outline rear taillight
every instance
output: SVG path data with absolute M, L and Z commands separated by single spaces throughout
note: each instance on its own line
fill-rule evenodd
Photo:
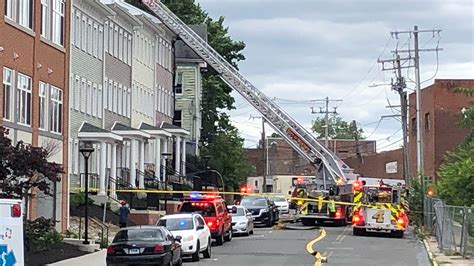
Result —
M 21 217 L 21 205 L 19 204 L 15 204 L 11 206 L 11 216 L 14 217 Z
M 156 246 L 155 244 L 154 253 L 164 253 L 164 248 L 161 244 L 157 244 Z
M 336 218 L 340 218 L 341 216 L 341 211 L 339 210 L 337 210 L 335 214 Z
M 352 218 L 352 224 L 356 225 L 360 225 L 364 223 L 363 216 L 361 214 L 357 213 L 355 213 Z
M 115 254 L 115 251 L 113 247 L 112 246 L 108 246 L 107 251 L 107 255 L 111 255 Z

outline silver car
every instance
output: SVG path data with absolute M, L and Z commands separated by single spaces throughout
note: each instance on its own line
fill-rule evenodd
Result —
M 231 213 L 232 219 L 232 230 L 233 234 L 243 234 L 247 236 L 254 233 L 253 232 L 254 228 L 254 224 L 251 212 L 244 207 L 245 206 L 235 205 L 231 205 L 227 207 Z

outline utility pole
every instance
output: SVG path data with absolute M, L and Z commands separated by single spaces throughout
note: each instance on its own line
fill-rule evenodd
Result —
M 420 66 L 420 61 L 419 52 L 436 52 L 444 50 L 436 46 L 435 48 L 419 49 L 419 33 L 429 33 L 433 34 L 433 38 L 437 34 L 439 35 L 441 31 L 440 29 L 425 30 L 419 30 L 418 26 L 414 26 L 413 31 L 395 31 L 390 33 L 397 38 L 401 34 L 406 34 L 413 35 L 414 42 L 414 46 L 413 50 L 409 49 L 405 50 L 396 50 L 391 52 L 397 54 L 400 53 L 408 53 L 408 57 L 407 60 L 414 60 L 415 76 L 416 104 L 416 134 L 417 168 L 417 172 L 420 177 L 424 176 L 423 146 L 423 141 L 422 126 L 423 124 L 421 98 Z M 424 181 L 422 177 L 422 186 L 424 189 Z M 412 57 L 412 53 L 414 53 L 414 57 Z
M 254 116 L 250 115 L 250 119 L 256 119 L 260 118 L 262 123 L 262 132 L 261 136 L 262 150 L 263 166 L 264 164 L 262 187 L 263 185 L 262 192 L 265 193 L 266 191 L 266 179 L 269 174 L 268 159 L 268 150 L 266 142 L 265 125 L 265 120 L 263 116 Z
M 325 114 L 325 147 L 329 149 L 329 114 L 332 114 L 337 115 L 337 107 L 334 107 L 334 111 L 329 111 L 329 106 L 330 102 L 342 102 L 342 99 L 329 99 L 329 97 L 324 98 L 326 99 L 313 100 L 313 102 L 319 102 L 324 101 L 325 103 L 325 110 L 323 110 L 320 106 L 320 111 L 318 112 L 314 111 L 314 107 L 311 107 L 311 113 L 313 114 L 317 114 L 317 113 L 321 114 Z
M 321 114 L 325 114 L 325 147 L 329 149 L 329 123 L 330 125 L 329 118 L 329 114 L 337 115 L 337 107 L 333 107 L 335 111 L 329 111 L 329 104 L 332 102 L 342 102 L 342 99 L 329 99 L 329 96 L 324 99 L 312 100 L 312 102 L 325 102 L 325 108 L 324 112 L 321 106 L 319 112 L 314 111 L 314 107 L 311 107 L 311 113 L 313 114 L 317 114 L 317 113 Z M 323 186 L 325 190 L 327 189 L 326 178 L 326 170 L 324 164 L 323 165 L 323 170 L 322 168 L 323 178 Z M 335 149 L 333 153 L 336 153 Z

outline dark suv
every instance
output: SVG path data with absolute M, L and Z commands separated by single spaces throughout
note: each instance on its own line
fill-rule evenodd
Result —
M 276 205 L 271 200 L 266 197 L 256 196 L 244 196 L 241 201 L 240 204 L 248 209 L 252 214 L 253 220 L 254 218 L 254 223 L 259 223 L 264 224 L 267 226 L 271 226 L 279 220 L 279 211 Z

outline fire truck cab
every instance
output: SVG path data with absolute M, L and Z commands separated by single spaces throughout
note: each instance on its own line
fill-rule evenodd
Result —
M 353 235 L 362 235 L 368 232 L 381 232 L 390 233 L 393 237 L 402 238 L 408 226 L 408 219 L 406 210 L 404 204 L 406 190 L 403 181 L 397 180 L 388 180 L 369 178 L 359 178 L 352 183 L 354 192 L 354 203 L 352 219 Z

